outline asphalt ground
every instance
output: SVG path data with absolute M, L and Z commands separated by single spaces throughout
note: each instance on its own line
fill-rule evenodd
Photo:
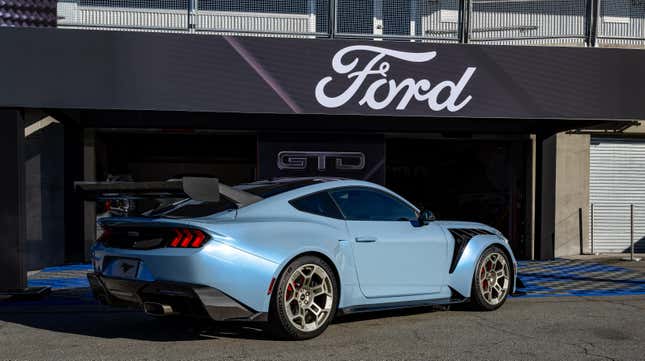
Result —
M 500 310 L 493 312 L 476 312 L 465 310 L 435 311 L 430 308 L 340 318 L 317 339 L 295 342 L 270 340 L 264 332 L 233 325 L 196 324 L 182 319 L 156 319 L 135 311 L 119 311 L 96 305 L 52 305 L 36 309 L 5 307 L 0 310 L 0 359 L 21 360 L 325 360 L 413 360 L 448 359 L 475 360 L 645 360 L 645 296 L 606 296 L 602 297 L 569 297 L 511 298 Z
M 502 308 L 494 312 L 474 312 L 462 307 L 447 311 L 428 308 L 347 316 L 337 320 L 318 339 L 296 342 L 275 341 L 254 325 L 201 323 L 179 318 L 156 319 L 137 311 L 114 309 L 95 303 L 79 276 L 88 268 L 83 265 L 52 268 L 30 276 L 30 285 L 51 284 L 55 289 L 47 300 L 32 302 L 0 302 L 0 360 L 331 360 L 428 360 L 432 359 L 491 360 L 645 360 L 645 277 L 640 266 L 609 262 L 598 263 L 575 260 L 556 260 L 549 262 L 523 262 L 520 267 L 520 276 L 524 281 L 523 296 L 510 298 Z

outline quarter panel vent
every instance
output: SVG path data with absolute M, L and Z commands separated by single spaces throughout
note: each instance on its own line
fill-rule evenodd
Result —
M 449 271 L 449 273 L 453 273 L 462 255 L 465 248 L 470 240 L 474 237 L 478 235 L 490 235 L 494 234 L 489 231 L 482 229 L 458 228 L 450 228 L 449 231 L 453 237 L 455 242 L 452 259 Z

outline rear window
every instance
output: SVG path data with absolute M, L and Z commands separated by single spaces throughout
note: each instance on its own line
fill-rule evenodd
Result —
M 218 202 L 201 202 L 189 201 L 163 214 L 164 217 L 175 218 L 186 218 L 203 217 L 207 216 L 235 208 L 235 204 L 225 199 L 222 199 Z
M 289 203 L 297 209 L 301 211 L 332 218 L 342 219 L 343 217 L 340 211 L 335 204 L 330 195 L 326 192 L 320 192 L 293 200 L 292 199 Z
M 184 218 L 204 217 L 228 210 L 235 209 L 236 205 L 232 202 L 220 196 L 220 202 L 205 202 L 186 199 L 172 203 L 168 201 L 161 203 L 154 209 L 143 214 L 144 216 L 153 217 Z M 254 194 L 263 198 L 267 198 L 292 190 L 321 182 L 319 179 L 296 179 L 298 180 L 272 181 L 262 181 L 234 186 L 233 188 Z M 338 213 L 340 218 L 340 212 L 336 209 Z
M 275 182 L 259 182 L 240 185 L 234 187 L 234 188 L 254 194 L 263 198 L 267 198 L 273 196 L 303 187 L 315 184 L 320 183 L 320 180 L 314 179 L 302 179 L 302 180 Z

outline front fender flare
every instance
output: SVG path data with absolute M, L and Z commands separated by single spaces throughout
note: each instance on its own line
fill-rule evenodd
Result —
M 495 235 L 479 235 L 472 238 L 467 245 L 453 272 L 448 276 L 448 285 L 453 289 L 468 299 L 471 295 L 471 288 L 476 266 L 480 256 L 486 249 L 493 245 L 498 246 L 504 249 L 509 257 L 511 262 L 512 282 L 512 286 L 511 293 L 515 292 L 515 278 L 517 274 L 517 263 L 509 246 L 503 238 Z

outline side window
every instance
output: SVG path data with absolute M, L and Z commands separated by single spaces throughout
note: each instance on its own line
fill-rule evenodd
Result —
M 415 210 L 403 202 L 391 196 L 376 190 L 354 188 L 333 191 L 332 196 L 341 209 L 347 220 L 379 221 L 411 221 L 417 219 L 417 215 Z
M 342 215 L 327 192 L 320 192 L 307 196 L 289 201 L 289 203 L 297 209 L 301 211 L 338 219 L 343 219 Z

